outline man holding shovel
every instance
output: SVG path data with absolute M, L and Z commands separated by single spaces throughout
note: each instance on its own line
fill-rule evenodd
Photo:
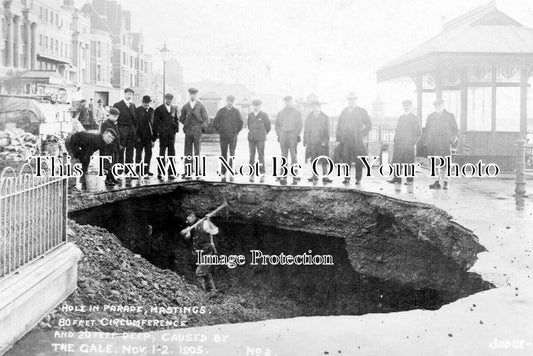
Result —
M 218 234 L 219 230 L 211 221 L 210 218 L 218 209 L 199 220 L 196 216 L 193 210 L 187 210 L 185 214 L 188 227 L 181 231 L 181 235 L 187 240 L 192 239 L 194 252 L 197 254 L 201 253 L 205 256 L 212 255 L 217 253 L 213 240 L 213 235 Z M 201 288 L 212 293 L 217 293 L 212 274 L 212 265 L 198 265 L 195 272 L 196 277 Z

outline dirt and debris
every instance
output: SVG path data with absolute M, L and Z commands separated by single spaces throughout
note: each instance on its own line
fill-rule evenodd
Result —
M 238 296 L 224 295 L 211 298 L 202 291 L 172 271 L 158 268 L 143 258 L 122 246 L 117 237 L 104 229 L 87 225 L 81 225 L 69 220 L 69 240 L 77 245 L 83 253 L 78 269 L 78 289 L 65 301 L 66 305 L 76 307 L 78 311 L 62 311 L 62 303 L 39 323 L 37 329 L 42 331 L 51 330 L 85 330 L 111 332 L 127 332 L 165 329 L 159 326 L 105 326 L 97 325 L 87 327 L 83 325 L 60 326 L 65 320 L 98 320 L 102 318 L 137 320 L 159 320 L 181 322 L 185 320 L 187 326 L 194 326 L 253 321 L 276 317 L 266 311 L 247 301 L 246 294 Z M 141 306 L 145 309 L 142 313 L 103 311 L 104 305 L 113 306 Z M 177 307 L 204 307 L 205 311 L 183 313 Z M 170 314 L 151 311 L 149 307 L 174 308 Z M 291 307 L 290 302 L 281 300 L 277 307 L 281 310 Z M 98 306 L 100 311 L 87 311 L 90 306 Z M 80 311 L 82 306 L 86 307 L 86 311 Z

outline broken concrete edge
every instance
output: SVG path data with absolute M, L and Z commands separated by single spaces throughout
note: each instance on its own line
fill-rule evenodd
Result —
M 86 192 L 69 195 L 69 212 L 77 211 L 118 201 L 135 198 L 156 194 L 164 194 L 176 191 L 191 192 L 199 192 L 203 186 L 208 185 L 219 187 L 223 187 L 236 186 L 250 188 L 262 188 L 266 187 L 276 191 L 316 191 L 320 190 L 327 191 L 335 191 L 351 193 L 355 192 L 364 196 L 380 198 L 402 204 L 406 204 L 410 206 L 414 205 L 422 209 L 437 209 L 452 219 L 451 215 L 442 209 L 430 204 L 404 200 L 378 193 L 355 189 L 350 189 L 335 187 L 284 186 L 267 184 L 260 184 L 231 183 L 212 181 L 183 181 L 181 182 L 172 182 L 168 183 L 154 184 L 104 191 Z M 472 232 L 471 230 L 461 227 L 466 230 Z M 218 203 L 214 201 L 214 206 Z
M 79 248 L 74 243 L 64 243 L 43 256 L 23 267 L 15 273 L 0 279 L 0 331 L 0 355 L 8 351 L 14 343 L 32 329 L 38 322 L 66 299 L 77 287 L 77 266 L 82 254 Z

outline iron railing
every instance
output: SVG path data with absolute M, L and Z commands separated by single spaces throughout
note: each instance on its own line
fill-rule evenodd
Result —
M 18 174 L 10 167 L 5 168 L 0 175 L 0 278 L 16 271 L 20 268 L 66 242 L 67 238 L 66 230 L 67 224 L 67 197 L 68 191 L 67 178 L 62 178 L 46 176 L 38 177 L 34 175 L 32 167 L 26 163 Z

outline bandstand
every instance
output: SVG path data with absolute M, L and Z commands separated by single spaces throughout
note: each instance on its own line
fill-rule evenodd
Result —
M 379 69 L 377 75 L 379 82 L 410 76 L 416 85 L 418 114 L 422 124 L 431 110 L 432 101 L 436 98 L 444 99 L 447 109 L 456 115 L 456 119 L 460 128 L 460 143 L 455 156 L 455 162 L 476 162 L 481 159 L 499 164 L 503 170 L 523 170 L 523 155 L 520 151 L 527 138 L 528 98 L 528 90 L 533 68 L 533 29 L 524 26 L 498 9 L 493 3 L 489 3 L 445 24 L 440 34 Z

